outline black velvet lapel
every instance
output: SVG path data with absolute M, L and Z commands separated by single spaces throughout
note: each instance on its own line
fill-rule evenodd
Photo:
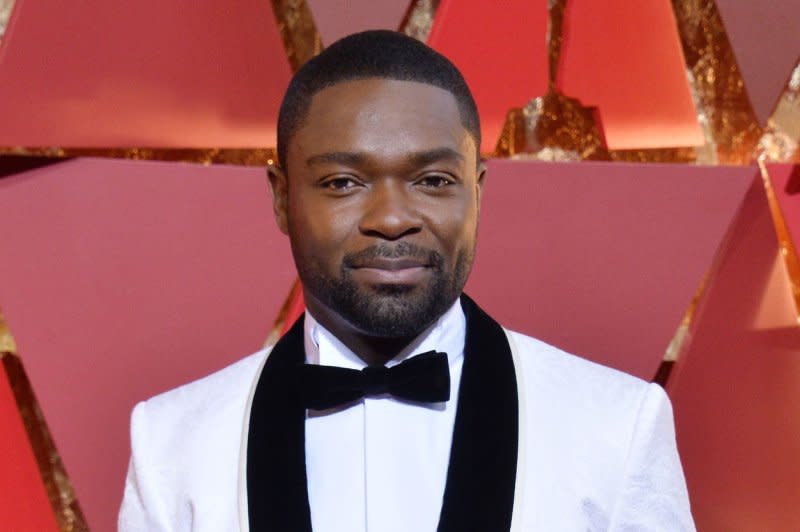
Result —
M 465 295 L 460 299 L 468 322 L 462 375 L 446 484 L 438 532 L 499 531 L 510 529 L 515 486 L 518 440 L 518 410 L 516 376 L 510 349 L 502 328 Z M 302 317 L 273 349 L 259 379 L 251 408 L 247 447 L 247 490 L 250 531 L 255 532 L 311 532 L 311 524 L 305 463 L 305 410 L 293 396 L 291 388 L 291 367 L 305 361 Z
M 510 529 L 515 488 L 518 442 L 518 398 L 516 376 L 510 348 L 502 327 L 484 312 L 468 296 L 462 295 L 461 302 L 466 318 L 467 328 L 463 367 L 445 491 L 438 532 L 505 531 Z
M 310 509 L 308 499 L 305 457 L 305 409 L 292 393 L 290 376 L 292 367 L 305 362 L 303 318 L 302 316 L 273 348 L 259 378 L 251 407 L 247 447 L 247 488 L 249 527 L 251 532 L 311 532 Z

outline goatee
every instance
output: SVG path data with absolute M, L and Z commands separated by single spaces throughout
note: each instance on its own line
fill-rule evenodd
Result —
M 357 330 L 368 336 L 387 338 L 408 338 L 416 336 L 448 310 L 460 295 L 466 281 L 472 261 L 472 254 L 464 250 L 458 253 L 452 272 L 446 272 L 443 256 L 434 250 L 426 249 L 404 241 L 392 246 L 385 244 L 374 246 L 344 256 L 338 278 L 322 275 L 314 268 L 299 272 L 305 287 L 329 308 L 333 309 Z M 424 258 L 425 262 L 431 270 L 429 281 L 421 286 L 389 284 L 373 285 L 365 289 L 358 286 L 352 278 L 352 266 L 377 257 L 396 259 L 406 257 Z

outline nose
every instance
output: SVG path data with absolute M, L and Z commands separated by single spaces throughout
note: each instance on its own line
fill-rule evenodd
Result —
M 405 182 L 400 181 L 388 180 L 374 184 L 370 193 L 359 227 L 362 234 L 389 240 L 396 240 L 406 236 L 420 232 L 422 228 L 421 218 Z

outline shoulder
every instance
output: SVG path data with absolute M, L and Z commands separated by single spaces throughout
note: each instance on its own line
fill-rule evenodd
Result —
M 584 528 L 662 529 L 664 522 L 670 530 L 693 530 L 686 488 L 677 451 L 671 407 L 666 394 L 660 386 L 567 353 L 536 339 L 510 331 L 509 336 L 516 349 L 515 365 L 520 399 L 520 443 L 526 458 L 522 471 L 527 499 L 533 507 L 536 501 L 550 501 L 527 518 L 542 523 L 542 529 L 557 529 L 567 514 Z
M 657 418 L 667 421 L 671 429 L 672 417 L 669 401 L 660 386 L 568 353 L 533 338 L 512 331 L 509 336 L 516 347 L 516 364 L 520 403 L 527 426 L 545 430 L 548 436 L 538 442 L 545 446 L 547 441 L 554 447 L 548 451 L 561 456 L 569 456 L 578 463 L 587 463 L 602 455 L 606 464 L 613 466 L 603 474 L 614 475 L 613 469 L 624 465 L 637 431 Z
M 535 338 L 513 331 L 508 331 L 510 338 L 516 346 L 518 355 L 516 366 L 519 373 L 518 378 L 525 379 L 526 389 L 535 386 L 564 397 L 567 402 L 599 404 L 610 407 L 616 405 L 626 408 L 639 403 L 649 393 L 659 394 L 660 387 L 651 384 L 639 378 L 566 352 Z
M 237 457 L 248 397 L 254 380 L 268 352 L 261 350 L 219 371 L 141 402 L 134 408 L 131 419 L 131 441 L 133 458 L 140 466 L 160 469 L 179 470 L 192 467 L 192 463 L 214 453 L 224 453 L 218 456 L 230 456 Z
M 210 429 L 216 421 L 226 420 L 226 425 L 230 424 L 232 414 L 241 418 L 252 383 L 268 351 L 261 350 L 242 359 L 233 364 L 207 376 L 165 392 L 137 404 L 132 413 L 132 437 L 136 445 L 137 436 L 145 436 L 151 447 L 157 440 L 182 446 L 191 441 L 195 433 Z M 136 433 L 147 430 L 148 435 Z M 170 441 L 179 438 L 184 441 Z
M 223 409 L 245 398 L 250 390 L 250 385 L 269 350 L 264 349 L 245 357 L 234 363 L 214 373 L 155 396 L 140 403 L 152 416 L 172 420 L 188 417 L 197 417 Z
M 202 530 L 235 530 L 238 517 L 235 499 L 238 489 L 239 460 L 242 434 L 251 387 L 268 352 L 262 350 L 208 376 L 136 404 L 131 419 L 131 458 L 119 520 L 120 530 L 179 530 L 193 528 L 191 523 L 204 523 Z

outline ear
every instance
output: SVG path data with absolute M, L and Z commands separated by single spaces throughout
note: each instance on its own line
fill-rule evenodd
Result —
M 288 205 L 288 186 L 287 177 L 283 169 L 276 165 L 269 165 L 267 168 L 268 179 L 273 201 L 273 209 L 276 222 L 281 232 L 288 235 L 287 207 Z
M 487 172 L 487 168 L 484 162 L 480 161 L 477 168 L 476 195 L 476 199 L 477 203 L 478 211 L 480 210 L 480 206 L 483 188 L 484 182 Z

